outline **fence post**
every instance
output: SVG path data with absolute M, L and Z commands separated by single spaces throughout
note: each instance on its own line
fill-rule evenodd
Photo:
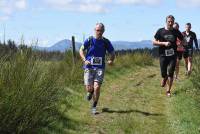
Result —
M 75 42 L 75 38 L 76 37 L 72 36 L 72 58 L 74 66 L 76 62 L 75 60 L 76 58 L 76 53 Z

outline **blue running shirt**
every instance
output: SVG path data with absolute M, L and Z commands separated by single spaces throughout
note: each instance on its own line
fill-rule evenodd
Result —
M 89 37 L 91 38 L 86 39 L 83 45 L 82 44 L 83 50 L 87 50 L 86 56 L 86 60 L 90 61 L 91 65 L 84 65 L 84 69 L 89 68 L 95 69 L 96 68 L 104 69 L 105 67 L 105 59 L 106 51 L 110 52 L 108 53 L 113 53 L 114 51 L 114 49 L 111 43 L 108 39 L 104 38 L 100 39 L 96 39 L 93 37 Z

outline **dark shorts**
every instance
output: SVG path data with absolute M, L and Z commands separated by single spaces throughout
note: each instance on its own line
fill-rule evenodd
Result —
M 184 52 L 182 51 L 177 51 L 177 57 L 180 61 L 182 59 L 183 55 Z
M 164 78 L 168 77 L 172 77 L 173 78 L 174 73 L 176 65 L 177 56 L 173 55 L 175 56 L 160 56 L 160 62 L 161 76 Z
M 193 55 L 193 49 L 185 49 L 184 53 L 183 54 L 184 59 L 185 58 L 192 57 Z

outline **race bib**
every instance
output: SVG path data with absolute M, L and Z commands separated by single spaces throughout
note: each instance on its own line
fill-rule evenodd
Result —
M 174 54 L 174 49 L 173 48 L 165 50 L 165 56 L 173 56 Z
M 91 65 L 102 65 L 102 57 L 92 57 L 91 60 Z

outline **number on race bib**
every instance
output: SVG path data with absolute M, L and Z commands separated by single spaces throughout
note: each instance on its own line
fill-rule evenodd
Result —
M 174 54 L 174 49 L 172 48 L 170 49 L 165 50 L 165 55 L 168 56 L 173 56 Z
M 92 57 L 91 61 L 91 65 L 102 65 L 102 57 Z

